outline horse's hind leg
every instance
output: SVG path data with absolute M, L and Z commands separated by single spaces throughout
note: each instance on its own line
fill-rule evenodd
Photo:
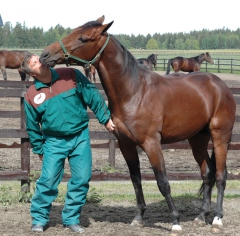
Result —
M 226 129 L 222 131 L 215 129 L 211 131 L 214 149 L 215 150 L 216 168 L 216 177 L 215 175 L 217 190 L 217 199 L 216 206 L 214 214 L 214 219 L 212 225 L 212 231 L 217 233 L 222 230 L 223 226 L 222 224 L 223 210 L 223 201 L 224 191 L 226 186 L 227 172 L 226 166 L 226 162 L 228 147 L 231 137 L 231 132 L 232 134 L 231 128 L 227 133 Z M 227 117 L 223 118 L 227 120 Z
M 30 77 L 29 75 L 23 72 L 19 69 L 18 70 L 19 74 L 21 78 L 21 81 L 29 81 Z M 30 87 L 28 86 L 30 85 L 26 85 L 26 88 Z
M 144 198 L 142 187 L 141 179 L 140 166 L 139 159 L 137 151 L 136 146 L 135 144 L 128 144 L 124 143 L 124 145 L 120 140 L 119 143 L 119 147 L 125 159 L 129 169 L 131 180 L 132 181 L 136 196 L 137 202 L 137 206 L 138 210 L 137 214 L 131 224 L 133 226 L 137 226 L 144 227 L 143 216 L 146 209 L 146 204 Z
M 192 149 L 192 153 L 200 168 L 203 181 L 202 187 L 201 187 L 200 191 L 203 195 L 203 199 L 202 204 L 201 211 L 197 218 L 195 219 L 194 223 L 197 224 L 201 225 L 205 225 L 205 217 L 210 213 L 212 189 L 215 182 L 214 183 L 215 171 L 215 167 L 209 156 L 207 149 L 210 138 L 210 132 L 208 128 L 207 127 L 191 138 L 189 139 L 189 143 Z

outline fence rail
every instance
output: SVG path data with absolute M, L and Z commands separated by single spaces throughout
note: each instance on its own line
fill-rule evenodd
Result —
M 0 180 L 20 180 L 22 188 L 27 183 L 29 187 L 30 167 L 30 145 L 27 132 L 26 131 L 25 117 L 23 105 L 23 99 L 28 87 L 33 82 L 13 81 L 0 81 L 0 98 L 6 98 L 10 97 L 15 98 L 19 98 L 19 111 L 10 111 L 8 110 L 0 111 L 0 118 L 20 118 L 20 129 L 0 129 L 0 138 L 20 138 L 21 143 L 15 142 L 9 145 L 0 142 L 0 148 L 21 148 L 21 170 L 11 171 L 0 171 Z M 115 151 L 118 146 L 117 140 L 113 134 L 106 131 L 90 130 L 90 136 L 92 140 L 109 140 L 104 143 L 98 143 L 92 144 L 92 148 L 107 148 L 109 151 L 109 161 L 112 167 L 115 167 Z M 93 173 L 92 180 L 120 180 L 129 179 L 129 174 L 113 173 Z M 188 179 L 200 179 L 200 174 L 192 173 L 183 173 L 171 172 L 173 173 L 168 173 L 169 179 L 181 180 Z M 161 145 L 163 149 L 191 149 L 187 141 Z M 240 150 L 240 134 L 232 134 L 232 141 L 229 147 L 229 150 Z M 240 87 L 238 88 L 230 88 L 235 98 L 237 104 L 240 105 Z M 154 179 L 154 176 L 149 174 L 143 174 L 142 176 L 144 180 Z M 228 179 L 240 179 L 240 175 L 229 174 Z M 97 82 L 96 86 L 101 92 L 106 97 L 101 84 Z M 91 112 L 88 112 L 90 119 L 96 119 L 95 115 Z M 240 116 L 236 116 L 235 122 L 240 122 Z M 65 173 L 63 181 L 69 178 Z M 213 148 L 211 142 L 208 147 L 209 149 Z
M 209 64 L 208 62 L 204 61 L 201 66 L 201 70 L 199 71 L 222 73 L 220 72 L 233 73 L 240 73 L 240 59 L 229 59 L 211 58 L 214 60 L 214 64 Z M 167 69 L 168 62 L 170 58 L 158 58 L 157 63 L 156 70 L 161 70 L 166 71 Z M 170 68 L 173 73 L 173 70 L 171 66 Z

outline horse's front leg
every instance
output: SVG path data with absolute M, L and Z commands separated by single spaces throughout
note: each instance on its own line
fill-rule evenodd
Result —
M 129 144 L 123 143 L 119 140 L 119 146 L 122 153 L 125 159 L 129 169 L 131 180 L 132 181 L 136 196 L 137 201 L 137 205 L 138 211 L 131 224 L 133 226 L 138 226 L 143 227 L 144 225 L 143 216 L 146 209 L 146 204 L 144 198 L 142 187 L 141 179 L 140 166 L 138 154 L 135 144 Z
M 3 77 L 4 80 L 7 80 L 6 68 L 3 66 L 0 67 Z
M 18 70 L 19 74 L 21 78 L 21 81 L 26 81 L 26 74 L 19 69 Z
M 173 222 L 172 231 L 175 231 L 180 232 L 182 229 L 180 225 L 180 216 L 177 210 L 176 209 L 175 205 L 171 196 L 171 191 L 169 182 L 167 177 L 163 155 L 162 150 L 160 145 L 160 141 L 156 139 L 156 140 L 152 139 L 144 143 L 143 148 L 147 155 L 152 166 L 156 179 L 158 187 L 160 191 L 165 198 L 172 215 Z

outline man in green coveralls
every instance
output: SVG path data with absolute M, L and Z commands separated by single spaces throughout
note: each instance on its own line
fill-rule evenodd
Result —
M 74 232 L 83 233 L 84 229 L 80 225 L 79 219 L 82 207 L 85 203 L 92 171 L 92 157 L 88 125 L 89 121 L 87 113 L 87 106 L 93 111 L 100 123 L 104 125 L 109 132 L 113 132 L 115 126 L 111 120 L 109 110 L 103 98 L 98 90 L 79 70 L 71 68 L 50 68 L 41 64 L 37 55 L 29 53 L 22 62 L 21 69 L 27 74 L 35 78 L 34 83 L 27 91 L 24 102 L 26 118 L 26 127 L 30 140 L 33 152 L 39 155 L 40 160 L 42 160 L 42 170 L 40 178 L 36 181 L 36 189 L 33 197 L 31 203 L 30 213 L 32 218 L 32 231 L 38 232 L 42 232 L 49 221 L 49 214 L 51 209 L 52 203 L 56 198 L 58 194 L 58 186 L 64 174 L 64 165 L 66 157 L 68 157 L 71 173 L 71 177 L 68 183 L 68 188 L 62 213 L 62 222 L 64 226 Z

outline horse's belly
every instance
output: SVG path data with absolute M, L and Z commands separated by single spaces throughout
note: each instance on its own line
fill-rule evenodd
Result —
M 176 122 L 173 122 L 163 125 L 161 135 L 161 142 L 164 143 L 171 143 L 181 141 L 189 138 L 193 136 L 198 133 L 209 124 L 209 120 L 207 116 L 203 117 L 199 117 L 199 119 L 195 118 L 196 119 L 188 119 L 187 117 L 183 120 L 179 119 L 178 121 L 176 118 Z

